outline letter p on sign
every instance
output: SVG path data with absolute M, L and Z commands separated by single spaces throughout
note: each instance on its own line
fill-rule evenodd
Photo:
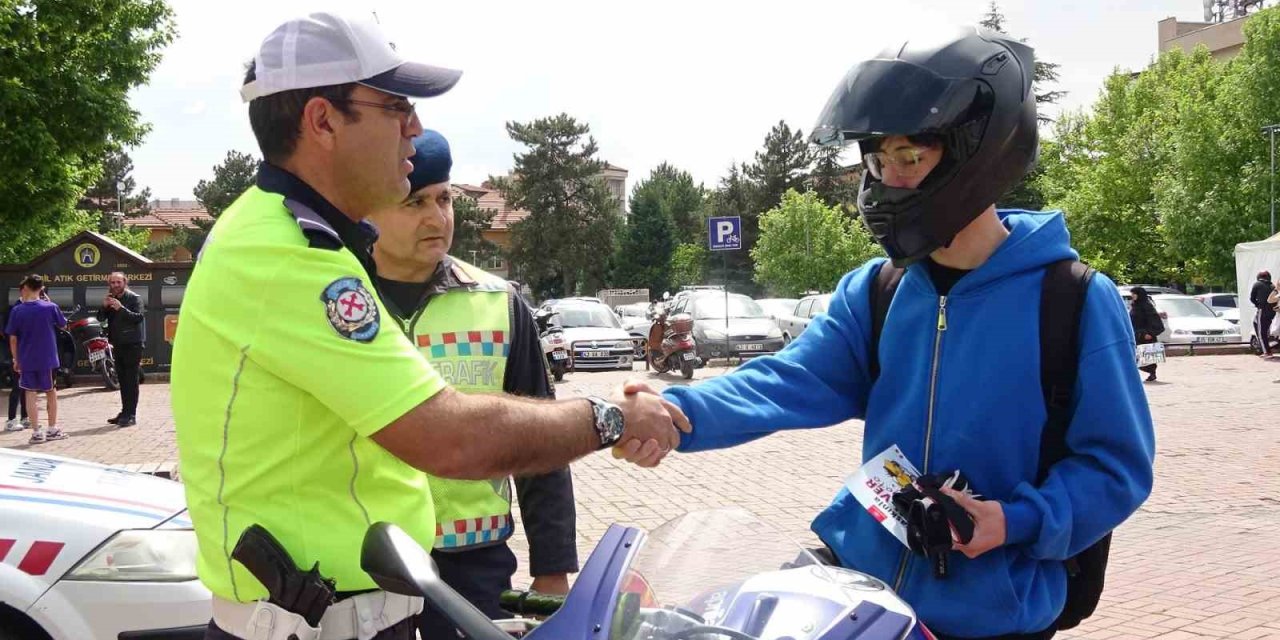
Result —
M 730 217 L 712 217 L 708 219 L 708 231 L 709 249 L 713 251 L 734 250 L 741 250 L 741 224 L 740 217 L 734 216 Z

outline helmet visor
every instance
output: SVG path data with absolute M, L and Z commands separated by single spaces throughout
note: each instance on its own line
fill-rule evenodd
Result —
M 909 135 L 927 131 L 938 131 L 953 125 L 968 112 L 981 93 L 981 82 L 971 79 L 947 79 L 914 64 L 898 60 L 875 59 L 859 63 L 848 72 L 820 114 L 811 136 L 812 142 L 822 145 L 840 144 L 872 137 L 890 135 Z

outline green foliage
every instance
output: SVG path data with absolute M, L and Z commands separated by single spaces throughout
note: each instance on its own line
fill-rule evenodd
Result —
M 671 288 L 676 289 L 683 286 L 706 284 L 707 263 L 710 257 L 708 249 L 702 244 L 685 243 L 677 246 L 672 254 L 670 271 L 671 277 Z M 651 293 L 656 292 L 652 288 Z
M 193 256 L 197 255 L 207 236 L 217 219 L 238 197 L 255 184 L 256 172 L 260 161 L 252 155 L 230 150 L 222 162 L 212 168 L 213 175 L 211 180 L 201 179 L 193 190 L 197 200 L 213 219 L 193 221 L 197 228 L 183 232 L 177 242 L 186 247 Z
M 137 185 L 131 174 L 133 169 L 132 161 L 128 154 L 119 150 L 112 150 L 104 160 L 102 176 L 80 198 L 77 208 L 96 212 L 100 219 L 98 230 L 104 233 L 121 226 L 118 217 L 121 213 L 126 217 L 135 217 L 149 213 L 150 188 L 144 188 L 139 194 L 133 195 Z
M 1035 184 L 1050 205 L 1066 210 L 1074 242 L 1084 257 L 1119 280 L 1229 285 L 1235 282 L 1234 245 L 1269 235 L 1270 173 L 1269 143 L 1261 128 L 1280 121 L 1280 8 L 1260 11 L 1243 24 L 1246 42 L 1240 54 L 1228 63 L 1218 62 L 1202 47 L 1189 54 L 1177 50 L 1164 53 L 1151 67 L 1137 74 L 1118 72 L 1109 78 L 1091 111 L 1064 117 L 1055 129 L 1055 143 L 1041 151 L 1050 162 Z
M 755 263 L 755 279 L 772 293 L 790 296 L 809 290 L 831 291 L 843 275 L 880 252 L 879 247 L 861 225 L 842 212 L 840 208 L 828 206 L 813 192 L 800 193 L 790 190 L 785 193 L 779 206 L 765 213 L 760 220 L 760 237 L 752 252 Z
M 632 288 L 648 288 L 652 293 L 669 289 L 671 260 L 675 245 L 675 226 L 663 200 L 666 182 L 655 170 L 648 180 L 643 181 L 632 190 L 630 217 L 626 227 L 614 262 L 613 283 L 617 286 Z
M 587 127 L 565 113 L 527 123 L 508 122 L 506 128 L 511 138 L 526 146 L 526 152 L 516 154 L 512 177 L 490 179 L 509 204 L 530 211 L 530 216 L 512 226 L 511 263 L 518 278 L 531 283 L 559 282 L 564 295 L 571 295 L 579 290 L 594 291 L 604 283 L 616 243 L 616 229 L 621 222 L 617 202 L 607 188 L 601 175 L 604 163 L 597 158 L 597 146 Z
M 211 180 L 200 180 L 193 190 L 197 200 L 215 220 L 243 193 L 254 185 L 259 161 L 253 155 L 229 150 L 223 162 L 212 167 L 213 175 Z
M 7 0 L 0 4 L 0 173 L 0 229 L 0 262 L 24 262 L 83 228 L 97 228 L 97 222 L 74 210 L 80 197 L 103 176 L 105 159 L 113 151 L 138 144 L 148 129 L 128 103 L 128 91 L 145 83 L 160 60 L 160 51 L 174 36 L 172 13 L 163 0 Z
M 845 169 L 839 162 L 839 156 L 843 149 L 840 146 L 815 146 L 811 152 L 814 159 L 813 168 L 809 181 L 811 189 L 829 206 L 836 207 L 843 206 L 848 212 L 856 211 L 856 206 L 859 184 Z
M 498 253 L 498 246 L 483 238 L 482 232 L 488 229 L 491 221 L 496 212 L 490 209 L 480 209 L 474 199 L 465 196 L 453 198 L 454 214 L 454 234 L 450 253 L 468 261 L 479 262 Z
M 194 256 L 195 252 L 191 250 L 192 239 L 191 241 L 192 232 L 184 228 L 176 228 L 170 236 L 151 242 L 140 252 L 145 256 L 155 261 L 172 261 L 176 249 L 186 247 Z

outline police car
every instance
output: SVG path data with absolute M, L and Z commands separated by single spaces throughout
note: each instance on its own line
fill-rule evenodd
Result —
M 187 512 L 181 483 L 68 458 L 0 448 L 0 640 L 182 640 L 202 638 L 211 613 L 211 595 L 195 577 L 196 541 Z

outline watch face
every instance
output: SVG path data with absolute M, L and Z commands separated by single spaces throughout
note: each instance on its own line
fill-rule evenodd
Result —
M 616 406 L 610 404 L 605 406 L 602 417 L 601 418 L 605 426 L 606 431 L 613 442 L 621 438 L 624 428 L 624 420 L 622 411 Z

